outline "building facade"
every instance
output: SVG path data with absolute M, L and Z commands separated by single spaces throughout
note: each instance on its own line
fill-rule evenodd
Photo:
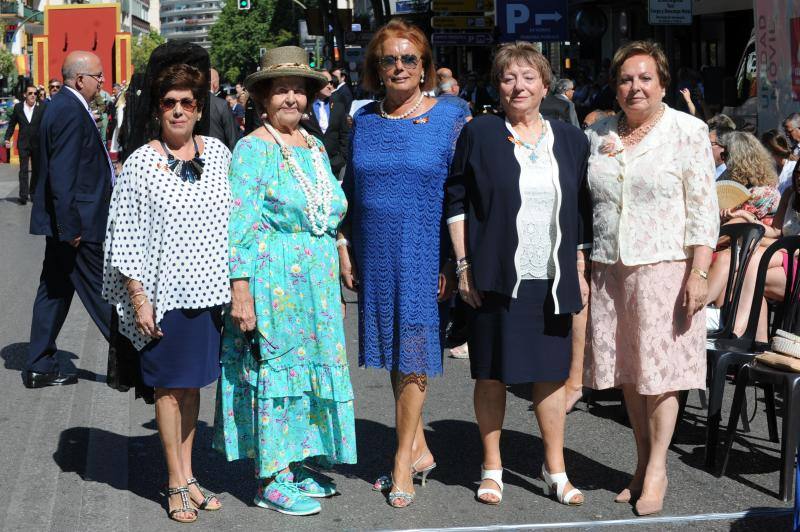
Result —
M 160 11 L 161 35 L 169 41 L 189 41 L 206 48 L 210 47 L 209 31 L 218 18 L 223 7 L 219 0 L 161 0 Z

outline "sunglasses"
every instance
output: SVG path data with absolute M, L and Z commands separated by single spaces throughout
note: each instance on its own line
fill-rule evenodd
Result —
M 27 91 L 26 96 L 29 95 L 35 95 L 38 93 L 36 92 L 28 92 Z
M 171 111 L 179 103 L 182 109 L 182 110 L 188 113 L 194 112 L 197 106 L 197 100 L 193 98 L 183 98 L 179 99 L 171 98 L 162 98 L 160 101 L 160 106 L 162 111 Z
M 394 67 L 400 62 L 406 67 L 414 69 L 419 65 L 420 58 L 413 54 L 404 54 L 400 56 L 385 55 L 378 60 L 382 68 L 387 69 Z
M 51 85 L 49 85 L 49 88 L 50 90 L 57 89 L 57 90 L 61 88 L 61 85 L 55 84 Z

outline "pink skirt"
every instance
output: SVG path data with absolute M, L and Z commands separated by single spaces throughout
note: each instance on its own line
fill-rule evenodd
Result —
M 673 391 L 706 387 L 706 332 L 705 309 L 688 320 L 683 303 L 683 290 L 691 269 L 690 261 L 672 261 L 628 267 L 619 262 L 612 265 L 593 263 L 587 344 L 584 368 L 584 384 L 594 389 L 602 389 L 629 384 L 635 385 L 637 392 L 644 395 L 655 395 Z

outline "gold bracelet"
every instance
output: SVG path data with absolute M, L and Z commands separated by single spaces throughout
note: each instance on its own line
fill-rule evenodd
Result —
M 702 270 L 696 267 L 692 267 L 691 269 L 691 273 L 695 273 L 696 274 L 703 279 L 708 279 L 708 272 Z
M 145 305 L 147 302 L 146 298 L 144 301 L 143 301 L 139 304 L 134 306 L 134 310 L 136 314 L 137 313 L 141 307 Z

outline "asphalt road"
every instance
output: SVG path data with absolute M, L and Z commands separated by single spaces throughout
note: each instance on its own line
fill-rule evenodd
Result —
M 577 529 L 640 530 L 787 530 L 789 504 L 777 499 L 779 446 L 768 441 L 762 396 L 754 405 L 750 392 L 750 413 L 755 415 L 750 434 L 741 434 L 732 456 L 728 476 L 719 479 L 702 468 L 705 419 L 696 393 L 691 394 L 686 421 L 680 425 L 669 459 L 670 492 L 661 518 L 636 520 L 630 506 L 612 503 L 613 494 L 626 485 L 634 464 L 634 444 L 618 400 L 607 396 L 590 406 L 583 403 L 567 419 L 566 456 L 570 478 L 585 493 L 586 503 L 579 508 L 566 508 L 543 495 L 543 483 L 537 478 L 542 458 L 542 444 L 525 388 L 509 391 L 503 445 L 506 489 L 503 504 L 494 508 L 476 503 L 473 496 L 480 470 L 480 446 L 471 403 L 472 386 L 466 361 L 445 358 L 445 377 L 433 380 L 425 412 L 427 435 L 438 465 L 425 487 L 417 486 L 417 499 L 409 509 L 392 509 L 381 495 L 370 490 L 371 481 L 389 468 L 394 444 L 391 393 L 386 373 L 356 367 L 356 308 L 351 304 L 346 324 L 356 404 L 359 463 L 329 472 L 342 494 L 323 502 L 323 512 L 313 517 L 288 517 L 252 506 L 254 484 L 252 465 L 246 461 L 230 463 L 210 448 L 215 387 L 204 388 L 195 451 L 195 473 L 206 487 L 218 493 L 225 507 L 221 512 L 202 512 L 197 523 L 188 527 L 168 522 L 159 490 L 165 478 L 152 407 L 105 386 L 106 346 L 77 298 L 59 339 L 60 356 L 65 364 L 74 364 L 80 378 L 78 385 L 29 391 L 22 386 L 20 373 L 26 354 L 32 306 L 43 256 L 44 238 L 27 235 L 30 206 L 16 205 L 16 167 L 0 164 L 0 300 L 4 312 L 0 321 L 0 352 L 4 367 L 0 371 L 0 528 L 4 530 L 366 530 L 500 526 L 517 529 L 573 527 Z M 726 515 L 714 520 L 708 514 L 733 514 L 751 512 L 749 517 Z M 730 384 L 726 393 L 726 408 L 733 393 Z

